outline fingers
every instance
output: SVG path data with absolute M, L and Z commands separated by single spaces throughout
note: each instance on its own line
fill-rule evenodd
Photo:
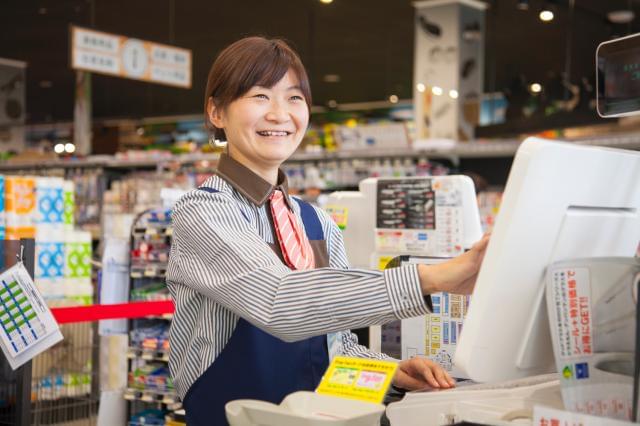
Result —
M 424 380 L 420 380 L 412 377 L 402 370 L 398 370 L 395 377 L 393 381 L 394 385 L 403 389 L 410 390 L 418 390 L 423 389 L 429 386 Z
M 430 360 L 422 358 L 412 358 L 413 366 L 417 371 L 426 381 L 429 385 L 435 388 L 447 388 L 451 387 L 450 379 L 451 379 L 441 366 Z
M 432 371 L 435 377 L 441 388 L 449 388 L 455 386 L 455 382 L 449 375 L 445 370 L 438 366 L 434 366 Z

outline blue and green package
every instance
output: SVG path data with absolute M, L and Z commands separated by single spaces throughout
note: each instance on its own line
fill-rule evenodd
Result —
M 64 181 L 60 178 L 36 178 L 36 226 L 41 225 L 62 225 L 65 211 L 65 207 L 63 193 L 63 187 Z

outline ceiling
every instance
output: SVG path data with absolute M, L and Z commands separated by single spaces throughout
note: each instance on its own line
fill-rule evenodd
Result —
M 199 113 L 208 69 L 214 57 L 227 44 L 245 35 L 259 34 L 285 37 L 299 52 L 310 73 L 315 105 L 325 105 L 330 99 L 342 103 L 384 100 L 394 93 L 402 100 L 412 96 L 414 10 L 410 0 L 335 0 L 327 6 L 316 0 L 39 0 L 5 0 L 0 3 L 0 57 L 27 61 L 27 122 L 34 123 L 71 120 L 73 115 L 74 73 L 69 67 L 69 25 L 73 24 L 191 49 L 193 53 L 193 87 L 187 90 L 98 75 L 93 76 L 93 116 L 99 118 L 156 116 Z M 567 13 L 569 0 L 557 0 L 557 19 L 546 25 L 536 17 L 543 0 L 530 0 L 529 11 L 517 10 L 517 0 L 491 0 L 487 15 L 485 91 L 503 90 L 520 73 L 529 81 L 544 81 L 552 71 L 558 73 L 569 64 L 573 80 L 593 76 L 594 51 L 598 43 L 615 35 L 622 35 L 640 30 L 640 2 L 627 0 L 575 0 L 575 10 L 572 21 Z M 637 17 L 631 25 L 612 25 L 605 18 L 610 10 L 633 8 Z M 340 82 L 330 84 L 322 79 L 327 73 L 340 75 Z M 571 44 L 571 53 L 567 62 L 567 39 Z

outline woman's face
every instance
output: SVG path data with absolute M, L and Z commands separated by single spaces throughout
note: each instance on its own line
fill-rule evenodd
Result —
M 242 96 L 230 103 L 226 109 L 210 114 L 214 125 L 224 129 L 229 143 L 229 151 L 233 158 L 248 166 L 261 169 L 279 167 L 296 149 L 302 140 L 308 125 L 309 115 L 308 108 L 299 86 L 299 79 L 290 69 L 280 81 L 270 88 L 255 86 Z

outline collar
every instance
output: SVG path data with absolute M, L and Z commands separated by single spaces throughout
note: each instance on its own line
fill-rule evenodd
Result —
M 227 153 L 222 153 L 219 160 L 216 174 L 229 183 L 232 187 L 245 196 L 256 205 L 260 207 L 266 202 L 273 191 L 277 189 L 282 191 L 284 195 L 284 199 L 289 209 L 293 211 L 292 203 L 288 194 L 288 184 L 286 175 L 280 168 L 278 171 L 277 185 L 273 186 L 268 182 L 248 168 L 228 155 Z

